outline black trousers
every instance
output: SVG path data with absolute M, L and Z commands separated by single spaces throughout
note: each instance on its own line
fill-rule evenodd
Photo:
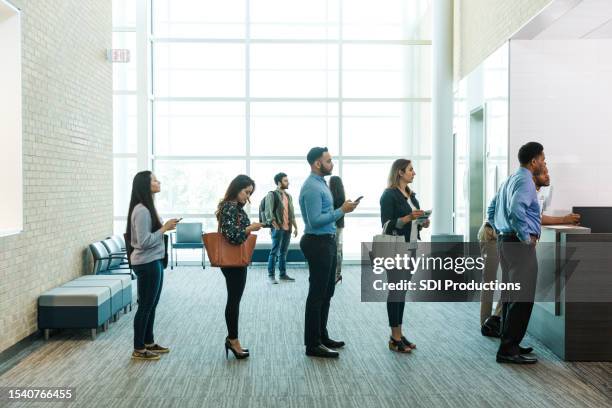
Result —
M 402 325 L 405 303 L 405 299 L 407 290 L 397 290 L 391 291 L 389 289 L 387 299 L 387 310 L 389 325 L 391 327 L 397 327 Z M 412 277 L 411 271 L 406 269 L 399 270 L 394 269 L 390 270 L 387 270 L 387 283 L 399 283 L 404 280 L 410 281 Z M 409 257 L 416 257 L 416 251 L 409 251 Z
M 502 282 L 520 284 L 520 291 L 503 291 L 502 296 L 503 303 L 502 314 L 502 322 L 501 341 L 498 354 L 513 355 L 519 354 L 519 346 L 526 333 L 532 310 L 537 280 L 538 267 L 535 246 L 522 243 L 515 239 L 500 238 L 497 243 L 502 271 Z
M 309 290 L 306 303 L 305 318 L 305 331 L 304 340 L 307 348 L 316 347 L 329 338 L 327 328 L 327 324 L 330 305 L 330 301 L 333 296 L 335 288 L 335 274 L 337 259 L 337 249 L 334 235 L 319 235 L 305 234 L 300 241 L 300 247 L 308 263 L 309 271 Z
M 157 260 L 146 264 L 138 265 L 134 265 L 133 269 L 137 277 L 138 308 L 134 318 L 133 326 L 134 328 L 134 349 L 141 350 L 145 348 L 145 344 L 154 344 L 154 326 L 156 310 L 161 294 L 163 283 L 163 268 L 161 260 Z
M 245 288 L 247 273 L 247 267 L 233 267 L 229 268 L 223 267 L 221 269 L 226 281 L 227 293 L 227 301 L 225 311 L 225 318 L 228 331 L 228 337 L 231 339 L 238 339 L 238 325 L 240 304 L 241 298 Z

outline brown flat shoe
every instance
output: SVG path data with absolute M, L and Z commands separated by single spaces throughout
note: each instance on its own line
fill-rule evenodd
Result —
M 154 352 L 159 354 L 160 353 L 169 353 L 170 351 L 170 349 L 159 345 L 155 343 L 155 344 L 149 346 L 145 346 L 146 350 Z
M 143 352 L 134 350 L 132 354 L 131 358 L 137 360 L 159 360 L 160 358 L 159 354 L 156 353 L 148 350 L 146 350 Z

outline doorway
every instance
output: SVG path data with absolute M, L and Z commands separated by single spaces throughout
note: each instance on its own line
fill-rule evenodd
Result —
M 485 153 L 486 125 L 485 120 L 486 116 L 485 105 L 481 105 L 470 112 L 469 131 L 469 193 L 468 200 L 469 204 L 468 219 L 468 236 L 469 242 L 477 242 L 478 231 L 482 225 L 485 215 Z

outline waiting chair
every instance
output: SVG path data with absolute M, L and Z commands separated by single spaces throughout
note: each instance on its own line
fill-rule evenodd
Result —
M 96 242 L 89 245 L 89 248 L 92 254 L 94 262 L 92 274 L 115 274 L 113 273 L 132 275 L 131 271 L 128 266 L 123 264 L 125 259 L 125 255 L 111 255 L 105 245 L 101 242 Z M 122 270 L 127 272 L 114 272 L 117 270 Z
M 122 250 L 120 251 L 126 252 L 126 247 L 124 237 L 121 235 L 113 235 L 112 237 L 108 237 L 108 239 L 112 239 L 119 247 Z
M 176 227 L 176 231 L 171 242 L 171 261 L 170 259 L 171 270 L 174 266 L 178 266 L 178 262 L 177 249 L 202 249 L 202 266 L 205 270 L 205 251 L 202 236 L 203 231 L 202 227 L 202 223 L 178 223 Z
M 128 265 L 127 252 L 123 250 L 118 242 L 112 238 L 108 238 L 102 242 L 109 254 L 112 258 L 109 267 L 111 269 L 115 269 L 116 267 Z

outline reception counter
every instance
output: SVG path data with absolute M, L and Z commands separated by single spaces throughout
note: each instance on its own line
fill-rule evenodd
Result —
M 538 280 L 539 294 L 536 300 L 528 329 L 529 333 L 541 341 L 563 360 L 570 361 L 612 361 L 612 234 L 591 234 L 589 228 L 569 226 L 547 226 L 542 228 L 541 239 L 537 246 L 538 262 Z

